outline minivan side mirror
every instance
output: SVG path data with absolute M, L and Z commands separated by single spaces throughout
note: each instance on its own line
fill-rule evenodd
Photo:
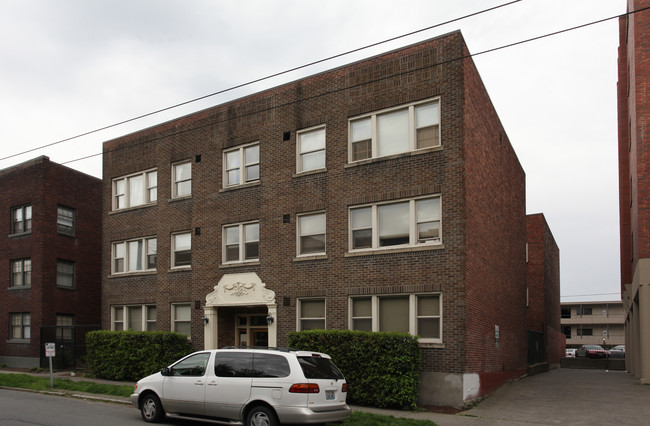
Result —
M 161 371 L 161 375 L 164 376 L 171 376 L 172 374 L 172 372 L 170 368 L 168 367 L 164 367 Z

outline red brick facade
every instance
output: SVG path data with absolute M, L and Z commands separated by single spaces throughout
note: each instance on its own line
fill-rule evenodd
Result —
M 225 275 L 255 272 L 275 295 L 277 345 L 287 345 L 286 333 L 299 328 L 298 303 L 303 298 L 325 299 L 325 324 L 328 329 L 352 329 L 351 299 L 360 296 L 386 297 L 434 295 L 441 297 L 441 337 L 423 344 L 423 371 L 464 377 L 479 374 L 486 378 L 480 390 L 453 389 L 456 406 L 485 393 L 504 380 L 526 370 L 526 261 L 525 176 L 471 59 L 460 59 L 468 53 L 460 32 L 453 33 L 290 83 L 104 143 L 103 251 L 102 268 L 103 286 L 102 327 L 115 327 L 115 307 L 130 305 L 156 306 L 155 329 L 168 330 L 172 327 L 172 303 L 182 302 L 191 304 L 191 336 L 194 348 L 203 348 L 206 327 L 202 320 L 207 297 Z M 429 100 L 440 100 L 440 146 L 353 162 L 349 148 L 350 118 Z M 425 197 L 441 197 L 441 240 L 439 244 L 418 244 L 364 251 L 351 249 L 350 209 L 356 206 L 375 206 L 399 200 L 419 200 Z M 223 263 L 223 225 L 259 221 L 259 262 L 233 264 Z M 259 141 L 260 181 L 224 190 L 224 151 Z M 155 269 L 138 273 L 113 273 L 115 243 L 146 237 L 157 237 L 157 263 Z M 157 200 L 135 208 L 114 209 L 115 181 L 148 170 L 157 171 Z M 324 124 L 326 131 L 326 160 L 324 169 L 307 173 L 296 172 L 297 131 Z M 326 255 L 297 257 L 297 216 L 310 212 L 326 213 Z M 267 306 L 219 306 L 217 325 L 219 346 L 237 344 L 236 315 L 255 313 L 266 316 Z M 191 197 L 174 198 L 172 190 L 172 165 L 180 161 L 192 162 Z M 172 268 L 172 235 L 179 231 L 191 232 L 191 268 Z M 425 395 L 424 403 L 440 403 L 436 396 Z
M 22 365 L 39 366 L 38 360 L 44 351 L 41 345 L 41 326 L 57 326 L 57 315 L 74 316 L 74 325 L 100 325 L 100 291 L 101 229 L 101 180 L 49 161 L 48 157 L 41 157 L 0 171 L 0 203 L 3 207 L 4 220 L 0 221 L 0 234 L 5 241 L 0 246 L 1 271 L 0 279 L 0 360 L 7 365 Z M 16 286 L 12 280 L 12 262 L 27 258 L 31 263 L 31 286 Z M 11 336 L 10 314 L 28 313 L 31 320 L 29 338 L 17 339 Z M 32 226 L 28 232 L 17 232 L 12 227 L 12 211 L 23 206 L 31 206 Z M 75 225 L 71 236 L 57 231 L 57 209 L 60 205 L 73 210 Z M 57 287 L 57 265 L 58 259 L 74 263 L 74 277 L 71 288 Z

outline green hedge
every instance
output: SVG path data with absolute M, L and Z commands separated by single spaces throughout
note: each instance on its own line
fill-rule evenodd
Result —
M 386 408 L 416 409 L 417 405 L 419 381 L 419 375 L 421 368 L 421 355 L 418 338 L 405 333 L 378 333 L 344 330 L 312 330 L 299 332 L 289 332 L 288 337 L 289 347 L 297 349 L 328 353 L 345 376 L 349 385 L 348 402 L 363 405 Z
M 90 370 L 93 375 L 100 378 L 119 381 L 136 381 L 143 377 L 154 373 L 182 357 L 192 352 L 191 345 L 186 336 L 182 334 L 156 331 L 152 332 L 114 331 L 99 330 L 90 332 L 86 334 L 87 352 L 86 359 Z

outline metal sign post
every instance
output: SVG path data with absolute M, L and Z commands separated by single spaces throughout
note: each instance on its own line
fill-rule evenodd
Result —
M 45 346 L 45 355 L 48 359 L 49 357 L 50 380 L 50 387 L 53 388 L 53 369 L 52 358 L 55 357 L 55 353 L 56 351 L 55 347 L 55 343 L 46 343 Z

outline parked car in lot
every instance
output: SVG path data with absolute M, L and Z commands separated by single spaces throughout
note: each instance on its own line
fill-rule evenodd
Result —
M 609 350 L 610 356 L 612 358 L 625 358 L 625 345 L 617 345 Z
M 565 352 L 565 357 L 570 358 L 572 358 L 576 356 L 576 351 L 578 351 L 574 348 L 567 348 Z
M 350 409 L 346 403 L 347 385 L 344 377 L 327 354 L 314 352 L 273 349 L 257 349 L 226 348 L 195 352 L 156 373 L 138 381 L 130 399 L 132 404 L 141 411 L 142 418 L 148 422 L 159 422 L 167 415 L 184 418 L 215 420 L 219 422 L 243 424 L 247 426 L 322 423 L 343 421 L 350 416 Z
M 576 352 L 576 357 L 599 358 L 608 358 L 610 355 L 608 351 L 603 348 L 599 345 L 582 345 Z

